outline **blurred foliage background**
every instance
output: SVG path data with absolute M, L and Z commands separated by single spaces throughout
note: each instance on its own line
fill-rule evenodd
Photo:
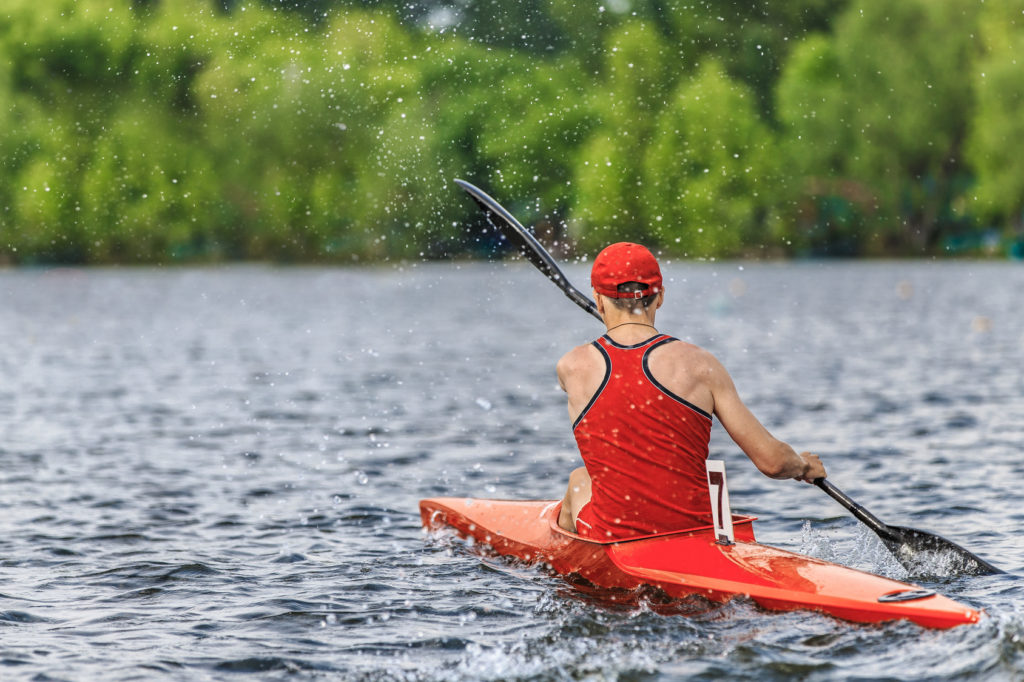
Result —
M 253 259 L 300 262 L 434 258 L 487 253 L 495 247 L 471 202 L 449 181 L 460 176 L 488 190 L 548 242 L 583 255 L 620 239 L 638 239 L 679 258 L 1024 254 L 1024 0 L 816 0 L 712 2 L 708 0 L 454 0 L 449 2 L 192 0 L 4 0 L 0 25 L 0 263 L 162 263 Z

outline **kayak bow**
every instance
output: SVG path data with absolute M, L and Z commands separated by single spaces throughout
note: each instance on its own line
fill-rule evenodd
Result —
M 717 541 L 713 526 L 709 526 L 613 542 L 600 542 L 565 531 L 557 525 L 558 501 L 520 501 L 461 498 L 433 498 L 419 502 L 423 525 L 431 530 L 450 526 L 459 534 L 491 547 L 496 554 L 514 557 L 532 564 L 544 563 L 561 575 L 577 575 L 601 588 L 634 589 L 642 585 L 653 585 L 673 597 L 699 595 L 719 603 L 743 594 L 765 608 L 784 611 L 802 609 L 820 611 L 845 620 L 868 623 L 904 619 L 930 628 L 947 628 L 979 621 L 980 612 L 926 589 L 758 543 L 754 540 L 753 516 L 732 515 L 735 542 L 727 545 Z

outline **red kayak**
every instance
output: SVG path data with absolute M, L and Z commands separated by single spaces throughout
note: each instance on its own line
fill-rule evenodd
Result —
M 562 530 L 557 524 L 558 501 L 515 501 L 462 498 L 434 498 L 420 501 L 422 524 L 429 529 L 452 527 L 458 534 L 493 548 L 494 552 L 533 563 L 545 563 L 561 575 L 577 575 L 602 588 L 634 589 L 642 585 L 653 585 L 673 597 L 699 595 L 721 603 L 737 595 L 746 595 L 765 608 L 776 610 L 810 609 L 855 622 L 877 622 L 902 619 L 930 628 L 947 628 L 979 621 L 979 611 L 925 589 L 755 542 L 752 516 L 731 515 L 735 542 L 723 543 L 710 526 L 612 542 L 600 542 Z

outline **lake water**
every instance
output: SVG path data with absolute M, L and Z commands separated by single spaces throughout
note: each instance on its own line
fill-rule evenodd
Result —
M 598 336 L 601 328 L 527 264 L 441 264 L 361 269 L 242 267 L 202 269 L 0 270 L 0 679 L 235 680 L 240 672 L 258 672 L 260 679 L 418 680 L 923 679 L 1024 679 L 1024 587 L 1015 575 L 934 579 L 906 575 L 875 538 L 815 487 L 761 477 L 717 425 L 711 456 L 727 460 L 733 511 L 757 514 L 760 541 L 921 584 L 985 611 L 980 625 L 929 631 L 911 624 L 854 625 L 817 614 L 765 612 L 748 601 L 612 604 L 576 592 L 557 576 L 486 556 L 447 534 L 421 531 L 417 501 L 430 496 L 553 498 L 562 495 L 565 475 L 579 463 L 553 365 L 565 349 Z M 1009 571 L 1024 574 L 1022 487 L 1024 483 L 1024 267 L 1007 263 L 825 263 L 789 264 L 666 264 L 668 298 L 658 320 L 661 329 L 711 349 L 729 369 L 747 402 L 778 437 L 821 454 L 835 483 L 885 521 L 940 533 Z M 577 285 L 587 283 L 585 266 L 567 268 Z

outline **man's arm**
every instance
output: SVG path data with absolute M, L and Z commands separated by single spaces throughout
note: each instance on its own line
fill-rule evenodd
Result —
M 809 482 L 826 476 L 826 471 L 818 456 L 807 452 L 797 454 L 792 447 L 772 436 L 741 400 L 731 378 L 719 361 L 709 354 L 708 378 L 714 402 L 714 412 L 728 433 L 761 472 L 772 478 L 783 479 L 793 478 Z

